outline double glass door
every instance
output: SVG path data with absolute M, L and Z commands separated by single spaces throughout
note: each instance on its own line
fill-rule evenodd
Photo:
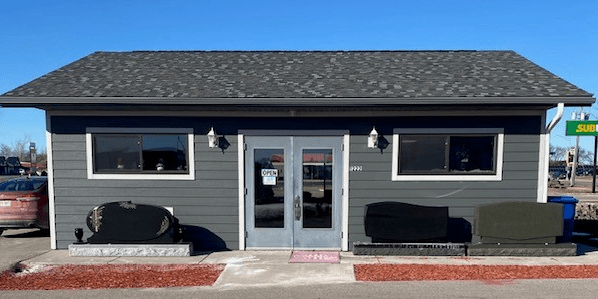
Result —
M 322 137 L 288 136 L 257 137 L 247 136 L 246 141 L 246 165 L 245 172 L 247 191 L 245 202 L 246 210 L 246 248 L 299 249 L 341 249 L 341 193 L 342 155 L 341 151 L 342 137 Z

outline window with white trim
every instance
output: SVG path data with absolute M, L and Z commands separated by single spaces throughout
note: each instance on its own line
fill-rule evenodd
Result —
M 194 179 L 193 136 L 192 129 L 153 129 L 145 128 L 131 129 L 109 128 L 88 128 L 87 135 L 88 178 L 115 179 Z
M 466 180 L 489 180 L 494 181 L 502 179 L 502 169 L 503 129 L 396 129 L 393 138 L 393 172 L 392 179 L 396 181 L 431 180 L 445 181 Z

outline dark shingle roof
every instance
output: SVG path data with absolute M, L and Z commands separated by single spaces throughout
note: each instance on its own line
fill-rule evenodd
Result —
M 179 99 L 191 102 L 195 100 L 218 99 L 225 104 L 229 100 L 250 102 L 252 98 L 285 99 L 289 100 L 325 98 L 329 100 L 357 98 L 362 99 L 449 99 L 472 98 L 482 103 L 489 98 L 579 98 L 593 102 L 592 95 L 560 78 L 512 51 L 238 51 L 163 51 L 151 52 L 136 51 L 132 52 L 96 52 L 6 93 L 0 97 L 0 104 L 7 104 L 9 99 L 28 98 L 60 99 L 65 100 L 69 98 L 90 99 L 99 102 L 106 100 L 127 102 L 148 99 L 160 100 L 165 103 Z

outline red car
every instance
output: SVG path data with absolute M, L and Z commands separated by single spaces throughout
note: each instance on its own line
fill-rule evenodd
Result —
M 0 183 L 0 234 L 6 229 L 31 228 L 49 229 L 49 210 L 47 177 L 38 176 L 36 177 L 22 177 L 9 180 Z

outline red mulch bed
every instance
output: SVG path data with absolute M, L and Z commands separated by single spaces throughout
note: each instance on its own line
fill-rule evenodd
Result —
M 551 279 L 574 278 L 598 278 L 598 265 L 555 265 L 537 266 L 515 265 L 448 265 L 426 264 L 356 264 L 354 267 L 355 276 L 357 281 L 412 281 L 435 280 L 477 280 L 488 281 L 522 279 Z
M 172 264 L 168 265 L 152 264 L 113 264 L 107 265 L 78 265 L 46 266 L 42 271 L 33 273 L 8 271 L 0 273 L 0 290 L 49 290 L 127 288 L 157 288 L 187 286 L 200 286 L 213 285 L 219 277 L 225 266 L 221 264 Z

